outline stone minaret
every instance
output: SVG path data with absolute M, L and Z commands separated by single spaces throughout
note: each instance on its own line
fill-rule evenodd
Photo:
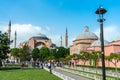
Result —
M 8 37 L 10 41 L 11 31 L 11 21 L 9 21 L 8 28 Z
M 60 45 L 62 48 L 62 36 L 59 38 L 61 39 L 60 41 Z
M 14 39 L 14 48 L 16 48 L 16 47 L 17 35 L 16 31 L 15 30 Z
M 68 32 L 66 27 L 66 29 L 65 40 L 65 46 L 67 49 L 68 45 Z

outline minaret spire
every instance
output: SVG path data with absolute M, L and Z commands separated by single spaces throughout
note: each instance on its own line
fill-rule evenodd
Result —
M 11 31 L 11 21 L 9 21 L 8 28 L 8 37 L 10 41 Z
M 14 39 L 14 48 L 16 48 L 16 44 L 17 38 L 17 32 L 15 30 Z
M 61 39 L 60 44 L 61 48 L 62 46 L 62 34 L 60 38 Z
M 68 45 L 68 31 L 66 26 L 66 30 L 65 39 L 65 46 L 67 49 Z

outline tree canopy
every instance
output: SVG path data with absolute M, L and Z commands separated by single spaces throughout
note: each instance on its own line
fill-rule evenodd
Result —
M 65 58 L 69 55 L 69 48 L 65 49 L 67 48 L 61 47 L 57 47 L 56 50 L 56 54 L 54 55 L 56 59 Z
M 11 50 L 11 54 L 14 56 L 18 57 L 19 55 L 19 48 L 14 48 Z
M 42 47 L 40 50 L 39 55 L 39 59 L 42 61 L 46 60 L 50 55 L 50 51 L 48 47 Z
M 0 30 L 0 58 L 3 59 L 7 58 L 7 55 L 10 51 L 10 46 L 9 48 L 10 42 L 8 38 L 7 33 L 2 33 Z
M 32 52 L 32 57 L 35 62 L 39 57 L 39 52 L 40 52 L 38 48 L 34 48 Z
M 20 60 L 23 61 L 30 61 L 31 57 L 30 50 L 28 46 L 26 45 L 24 45 L 23 48 L 20 49 Z

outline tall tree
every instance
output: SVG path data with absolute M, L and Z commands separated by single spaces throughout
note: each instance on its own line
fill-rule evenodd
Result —
M 19 49 L 17 48 L 13 48 L 11 51 L 12 56 L 20 57 L 19 56 Z
M 39 57 L 39 49 L 38 48 L 34 48 L 32 52 L 32 57 L 35 62 Z
M 69 54 L 70 56 L 70 48 L 65 48 L 65 56 L 66 58 Z
M 48 47 L 43 47 L 40 49 L 39 56 L 40 60 L 42 61 L 47 60 L 47 59 L 50 55 L 50 51 Z
M 26 45 L 25 44 L 21 50 L 20 48 L 20 60 L 23 61 L 30 61 L 31 57 L 31 55 L 29 47 Z
M 67 55 L 68 57 L 69 53 L 69 48 L 65 49 L 67 48 L 61 47 L 57 47 L 56 50 L 56 54 L 54 54 L 55 58 L 58 60 L 61 58 L 66 58 Z
M 19 52 L 19 48 L 13 48 L 11 51 L 11 55 L 15 57 L 14 58 L 16 59 L 17 63 L 20 55 Z
M 6 59 L 7 57 L 7 55 L 10 51 L 10 46 L 9 48 L 10 42 L 8 38 L 7 33 L 3 33 L 0 31 L 0 65 L 2 65 L 2 60 L 1 62 L 2 59 Z

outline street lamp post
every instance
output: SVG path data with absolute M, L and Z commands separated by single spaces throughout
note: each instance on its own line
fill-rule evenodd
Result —
M 50 70 L 50 74 L 52 74 L 52 62 L 51 62 L 53 49 L 55 48 L 51 47 L 50 52 L 50 61 L 49 64 L 50 62 L 49 68 Z
M 101 80 L 106 80 L 106 77 L 105 66 L 104 53 L 104 42 L 103 29 L 103 23 L 105 20 L 103 16 L 103 15 L 108 11 L 103 8 L 103 7 L 99 7 L 95 13 L 98 15 L 98 19 L 97 20 L 100 24 L 100 36 L 101 44 L 102 58 L 102 67 L 103 79 Z

